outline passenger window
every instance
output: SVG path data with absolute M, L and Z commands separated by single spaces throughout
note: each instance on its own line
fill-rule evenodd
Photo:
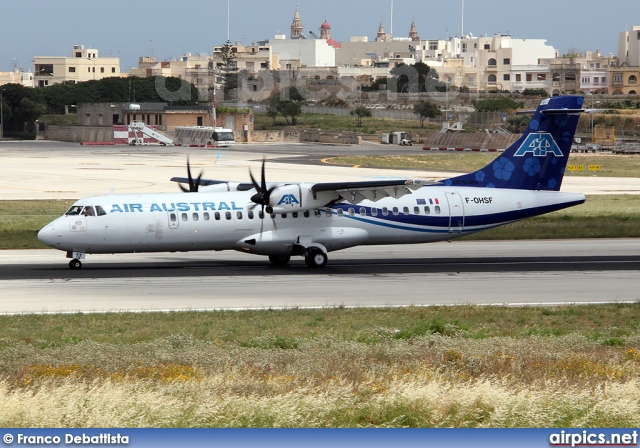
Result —
M 362 207 L 361 207 L 359 211 L 360 211 L 360 215 L 362 216 L 366 216 L 366 208 Z
M 355 211 L 354 208 L 350 208 L 349 207 L 348 212 L 350 216 L 354 216 L 355 215 Z
M 408 215 L 409 213 L 409 209 L 408 207 L 404 207 L 403 210 L 403 214 Z
M 327 217 L 331 217 L 332 216 L 332 212 L 331 209 L 326 209 L 325 212 Z
M 100 206 L 96 206 L 96 207 L 97 216 L 105 216 L 107 214 L 105 210 Z
M 310 212 L 309 210 L 305 210 L 303 213 L 303 215 L 306 219 L 307 218 L 310 216 Z
M 387 207 L 383 207 L 382 210 L 382 212 L 383 216 L 387 216 L 389 212 Z
M 441 212 L 440 206 L 435 206 L 435 212 L 436 214 L 440 214 Z
M 342 217 L 344 212 L 343 213 L 343 209 L 339 208 L 338 210 L 337 208 L 337 215 L 340 217 Z
M 396 207 L 394 207 L 393 210 L 393 215 L 397 216 L 399 213 L 399 209 Z
M 241 211 L 238 211 L 237 214 L 237 218 L 238 220 L 242 220 L 243 219 L 243 215 Z
M 173 222 L 177 221 L 177 215 L 175 213 L 171 213 L 170 216 L 170 220 Z
M 259 219 L 264 219 L 264 215 L 265 216 L 263 211 L 259 211 L 258 214 Z
M 231 220 L 232 216 L 231 212 L 225 212 L 225 216 L 226 220 Z
M 298 212 L 292 212 L 292 216 L 293 218 L 297 218 L 298 216 Z
M 221 218 L 221 216 L 219 212 L 215 212 L 214 215 L 215 220 L 220 220 Z
M 314 211 L 314 215 L 317 217 L 320 217 L 321 215 L 321 211 L 319 209 L 315 209 Z
M 84 216 L 95 216 L 95 214 L 93 206 L 86 206 L 83 211 L 82 214 Z
M 415 206 L 414 209 L 414 213 L 415 215 L 419 215 L 420 213 L 420 208 L 417 206 Z
M 375 217 L 376 216 L 378 215 L 378 209 L 376 208 L 372 208 L 371 211 L 371 215 Z
M 254 215 L 253 211 L 248 211 L 247 213 L 248 219 L 252 220 L 254 219 Z
M 182 213 L 181 215 L 182 221 L 187 221 L 188 219 L 188 217 L 186 213 Z
M 210 219 L 210 214 L 208 212 L 204 212 L 203 214 L 203 218 L 205 221 L 209 221 Z
M 425 206 L 424 208 L 425 214 L 429 215 L 431 212 L 430 213 L 430 208 L 429 206 Z
M 197 221 L 199 220 L 199 216 L 198 213 L 193 213 L 192 215 L 193 221 Z
M 286 214 L 281 214 L 281 216 L 284 220 L 285 219 L 287 218 L 287 214 L 285 213 Z

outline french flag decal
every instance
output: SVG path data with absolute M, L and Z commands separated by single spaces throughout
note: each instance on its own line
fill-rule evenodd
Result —
M 433 205 L 434 203 L 434 200 L 433 199 L 429 199 L 430 204 Z M 435 202 L 435 204 L 438 205 L 439 205 L 439 201 L 436 197 Z

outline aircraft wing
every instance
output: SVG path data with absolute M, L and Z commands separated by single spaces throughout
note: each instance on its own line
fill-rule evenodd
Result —
M 207 186 L 212 185 L 225 184 L 229 182 L 227 181 L 222 180 L 204 179 L 200 179 L 198 183 L 201 186 Z M 180 183 L 184 183 L 188 184 L 189 183 L 189 179 L 185 177 L 172 177 L 169 181 Z
M 404 179 L 397 180 L 364 181 L 348 182 L 324 183 L 316 183 L 310 189 L 313 193 L 326 192 L 334 192 L 344 200 L 350 203 L 356 204 L 364 200 L 376 201 L 388 197 L 399 198 L 426 185 L 440 184 L 436 181 Z
M 246 191 L 250 190 L 254 187 L 252 183 L 242 182 L 239 183 L 225 180 L 207 179 L 202 179 L 202 178 L 198 180 L 198 186 L 204 186 L 221 185 L 226 184 L 230 189 L 234 189 L 238 191 Z M 172 177 L 170 181 L 183 184 L 189 184 L 189 179 L 185 177 Z

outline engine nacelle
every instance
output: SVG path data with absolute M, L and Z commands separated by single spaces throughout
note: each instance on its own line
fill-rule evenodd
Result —
M 291 184 L 276 187 L 272 192 L 270 196 L 269 206 L 273 209 L 273 213 L 289 213 L 299 211 L 309 210 L 326 206 L 326 205 L 340 196 L 336 193 L 332 191 L 315 193 L 311 192 L 308 187 L 304 187 L 300 184 Z

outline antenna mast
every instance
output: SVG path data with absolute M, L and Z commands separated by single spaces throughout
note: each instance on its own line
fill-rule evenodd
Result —
M 393 0 L 391 0 L 391 4 L 390 25 L 390 33 L 392 39 L 393 37 Z
M 464 0 L 462 0 L 462 10 L 461 27 L 461 39 L 464 35 Z

